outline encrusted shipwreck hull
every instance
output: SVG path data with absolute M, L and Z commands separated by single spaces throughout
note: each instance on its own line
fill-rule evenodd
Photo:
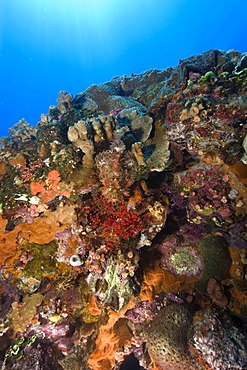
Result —
M 91 87 L 74 97 L 65 91 L 60 91 L 56 106 L 50 106 L 48 114 L 43 114 L 35 128 L 22 120 L 10 129 L 10 136 L 2 138 L 0 145 L 1 207 L 0 230 L 0 369 L 56 369 L 60 370 L 163 369 L 175 370 L 184 369 L 247 369 L 247 121 L 247 55 L 234 51 L 211 50 L 205 53 L 182 60 L 177 67 L 164 70 L 149 70 L 138 75 L 115 77 L 112 81 Z

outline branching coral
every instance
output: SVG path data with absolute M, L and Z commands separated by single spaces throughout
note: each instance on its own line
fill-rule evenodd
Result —
M 26 142 L 32 140 L 36 135 L 36 129 L 35 127 L 28 124 L 25 120 L 26 119 L 22 119 L 17 123 L 16 123 L 13 127 L 9 129 L 10 134 L 17 142 L 21 141 Z

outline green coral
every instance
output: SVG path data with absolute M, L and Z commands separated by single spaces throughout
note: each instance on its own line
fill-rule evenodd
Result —
M 42 245 L 34 243 L 27 244 L 26 248 L 30 253 L 34 257 L 26 265 L 23 272 L 26 277 L 34 277 L 39 280 L 43 277 L 44 274 L 50 274 L 56 272 L 56 263 L 53 257 L 57 249 L 57 245 L 55 241 L 53 241 L 47 244 L 42 244 Z
M 176 253 L 172 254 L 170 258 L 172 266 L 176 270 L 178 274 L 184 274 L 182 273 L 188 270 L 188 265 L 191 264 L 191 259 L 189 253 L 188 255 L 188 251 L 187 247 L 181 247 L 181 248 L 178 253 Z
M 31 338 L 19 337 L 15 338 L 12 344 L 8 349 L 5 355 L 4 361 L 5 363 L 7 359 L 20 360 L 24 355 L 24 349 L 26 346 L 29 347 L 35 342 L 37 338 L 43 338 L 43 333 L 39 334 L 35 334 L 30 337 Z
M 223 83 L 226 88 L 226 82 L 227 84 L 229 89 L 237 91 L 239 88 L 246 88 L 247 86 L 247 68 L 245 68 L 240 71 L 238 71 L 234 70 L 232 73 L 226 72 L 222 72 L 219 76 L 219 82 Z
M 214 83 L 216 79 L 216 76 L 214 72 L 213 71 L 209 71 L 204 74 L 206 75 L 201 76 L 201 78 L 197 81 L 200 83 Z
M 176 274 L 181 275 L 190 275 L 195 276 L 193 275 L 198 275 L 200 268 L 199 268 L 201 265 L 201 261 L 199 256 L 192 247 L 188 246 L 181 246 L 178 251 L 174 253 L 170 256 L 170 262 L 172 267 L 176 273 Z

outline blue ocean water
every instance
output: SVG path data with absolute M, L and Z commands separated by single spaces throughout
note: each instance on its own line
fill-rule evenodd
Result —
M 242 52 L 247 51 L 247 32 L 246 23 L 247 1 L 207 0 L 202 1 L 194 0 L 0 0 L 0 137 L 8 134 L 8 129 L 22 118 L 34 125 L 39 121 L 41 113 L 47 113 L 49 105 L 55 104 L 60 89 L 75 94 L 83 91 L 92 84 L 102 83 L 111 80 L 114 76 L 133 73 L 137 74 L 150 68 L 164 69 L 170 66 L 176 66 L 180 60 L 210 49 L 236 49 Z

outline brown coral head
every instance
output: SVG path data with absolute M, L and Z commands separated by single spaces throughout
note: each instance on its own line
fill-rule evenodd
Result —
M 224 289 L 222 285 L 216 279 L 212 278 L 211 277 L 208 281 L 207 289 L 207 293 L 214 303 L 220 306 L 226 306 L 228 303 L 228 299 L 224 291 Z
M 219 153 L 215 152 L 217 151 L 210 150 L 203 154 L 202 153 L 201 160 L 205 163 L 211 165 L 219 165 L 223 163 L 222 159 L 219 157 Z

